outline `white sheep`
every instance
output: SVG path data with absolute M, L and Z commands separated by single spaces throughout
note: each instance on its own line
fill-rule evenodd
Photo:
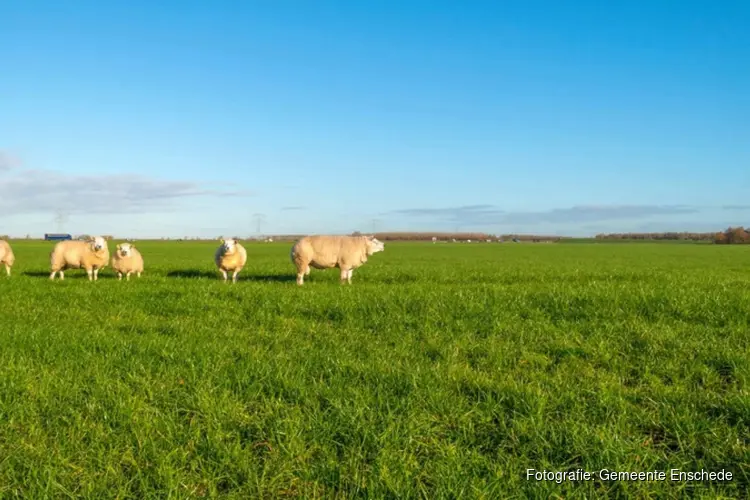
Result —
M 238 275 L 245 265 L 247 258 L 247 254 L 246 249 L 235 239 L 231 238 L 229 239 L 221 239 L 222 243 L 216 251 L 214 259 L 216 265 L 222 274 L 225 282 L 228 280 L 228 272 L 232 272 L 232 282 L 236 284 Z
M 51 269 L 50 280 L 54 280 L 56 274 L 59 273 L 60 279 L 64 280 L 64 271 L 68 269 L 78 269 L 82 268 L 86 270 L 89 281 L 98 280 L 98 272 L 102 269 L 106 267 L 109 262 L 109 251 L 106 240 L 100 236 L 96 236 L 84 241 L 67 240 L 58 242 L 50 254 L 50 263 Z
M 122 275 L 125 274 L 126 280 L 130 280 L 130 275 L 135 273 L 139 279 L 144 269 L 144 263 L 142 255 L 133 243 L 126 242 L 117 245 L 116 250 L 112 258 L 111 263 L 113 269 L 117 274 L 118 280 L 122 280 Z
M 317 235 L 304 237 L 295 243 L 291 250 L 290 256 L 297 269 L 297 285 L 303 285 L 304 276 L 309 275 L 311 266 L 317 269 L 326 269 L 336 267 L 340 268 L 340 279 L 342 284 L 346 282 L 351 284 L 353 270 L 364 264 L 373 253 L 384 251 L 384 243 L 378 240 L 373 236 L 338 236 Z
M 0 263 L 4 264 L 7 276 L 9 277 L 11 274 L 11 269 L 15 261 L 15 257 L 9 242 L 4 240 L 0 240 Z

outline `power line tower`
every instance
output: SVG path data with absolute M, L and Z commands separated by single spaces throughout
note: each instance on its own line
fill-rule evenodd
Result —
M 266 219 L 266 215 L 262 213 L 253 213 L 252 217 L 256 224 L 256 232 L 259 237 L 261 234 L 261 228 Z
M 56 212 L 55 220 L 54 218 L 59 234 L 64 232 L 64 228 L 69 218 L 69 214 L 64 210 L 61 209 Z

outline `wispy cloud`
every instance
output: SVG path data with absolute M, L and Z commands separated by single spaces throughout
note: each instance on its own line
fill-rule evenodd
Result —
M 612 206 L 577 206 L 538 212 L 514 212 L 506 215 L 506 221 L 510 223 L 523 223 L 527 224 L 542 223 L 586 223 L 627 219 L 632 219 L 666 215 L 687 214 L 700 213 L 700 208 L 681 205 L 614 205 Z
M 187 198 L 210 197 L 239 197 L 252 196 L 251 192 L 240 190 L 225 190 L 207 187 L 195 182 L 176 180 L 166 180 L 134 175 L 71 175 L 52 170 L 16 169 L 14 163 L 0 180 L 0 213 L 7 215 L 42 213 L 61 211 L 69 213 L 106 214 L 166 212 L 176 210 L 176 202 Z
M 286 206 L 279 209 L 282 211 L 296 211 L 303 210 L 307 207 L 301 206 Z
M 693 214 L 701 211 L 698 207 L 679 205 L 617 205 L 609 206 L 585 205 L 541 211 L 522 211 L 508 212 L 491 205 L 469 205 L 465 206 L 442 208 L 414 208 L 391 211 L 390 214 L 427 219 L 431 219 L 436 222 L 459 224 L 465 226 L 498 225 L 515 225 L 519 224 L 530 225 L 546 223 L 567 224 L 593 223 L 616 220 L 641 218 L 664 215 L 687 214 Z
M 0 150 L 0 172 L 9 171 L 13 169 L 18 168 L 22 165 L 20 158 L 5 150 Z
M 381 215 L 397 215 L 431 220 L 439 222 L 469 225 L 490 223 L 505 216 L 506 212 L 498 209 L 491 205 L 483 204 L 478 205 L 468 205 L 455 207 L 437 208 L 414 208 L 395 210 Z
M 732 224 L 716 223 L 703 221 L 687 220 L 685 221 L 676 221 L 672 222 L 654 221 L 643 223 L 622 232 L 642 232 L 646 233 L 675 232 L 694 232 L 701 233 L 716 232 L 730 226 Z M 599 231 L 602 232 L 616 232 L 614 231 Z

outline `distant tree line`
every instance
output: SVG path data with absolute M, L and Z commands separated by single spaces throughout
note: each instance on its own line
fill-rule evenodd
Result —
M 594 238 L 601 240 L 683 240 L 712 242 L 718 244 L 750 244 L 750 234 L 742 226 L 738 227 L 731 227 L 721 232 L 700 233 L 692 232 L 673 232 L 651 233 L 620 233 L 598 234 Z
M 741 225 L 740 227 L 730 228 L 722 232 L 715 233 L 714 238 L 714 243 L 719 244 L 750 244 L 750 234 Z
M 451 241 L 452 239 L 461 240 L 484 240 L 492 238 L 496 239 L 495 237 L 486 233 L 476 232 L 454 233 L 428 232 L 379 232 L 373 234 L 376 238 L 382 241 L 432 241 L 433 237 L 440 241 Z M 351 235 L 368 234 L 355 232 Z
M 517 240 L 523 242 L 555 242 L 564 240 L 572 238 L 568 237 L 555 236 L 535 235 L 531 235 L 525 234 L 521 235 L 513 234 L 505 234 L 498 237 L 504 241 L 508 241 Z
M 659 233 L 619 233 L 597 234 L 594 239 L 613 240 L 681 240 L 704 241 L 713 241 L 715 237 L 716 233 L 674 232 L 663 232 Z
M 468 240 L 481 242 L 487 240 L 498 241 L 496 240 L 509 241 L 516 240 L 526 242 L 558 241 L 563 238 L 556 236 L 526 235 L 504 234 L 506 235 L 497 235 L 481 232 L 378 232 L 373 234 L 381 241 L 432 241 L 434 237 L 438 241 L 464 241 Z M 353 236 L 370 233 L 353 232 Z
M 373 235 L 382 241 L 433 241 L 433 237 L 438 241 L 464 241 L 468 240 L 479 242 L 490 241 L 517 242 L 555 242 L 574 239 L 569 237 L 520 234 L 508 234 L 496 235 L 480 232 L 380 232 Z M 597 234 L 594 239 L 601 240 L 679 240 L 712 242 L 716 244 L 750 244 L 750 232 L 743 227 L 729 227 L 726 231 L 706 233 L 688 232 L 634 233 L 619 233 Z M 272 235 L 273 240 L 279 242 L 296 241 L 305 235 Z M 187 237 L 175 239 L 178 241 L 210 241 L 214 238 Z M 266 241 L 268 237 L 261 238 L 252 236 L 243 238 L 235 235 L 236 239 L 247 241 Z M 105 240 L 114 240 L 112 235 L 104 235 Z M 0 235 L 0 239 L 10 239 L 8 235 Z M 355 232 L 351 235 L 374 234 Z M 163 236 L 160 240 L 173 240 Z M 31 235 L 26 235 L 26 239 L 31 239 Z M 82 239 L 88 235 L 78 235 Z

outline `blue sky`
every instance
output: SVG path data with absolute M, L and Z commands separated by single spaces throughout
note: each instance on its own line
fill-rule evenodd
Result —
M 24 235 L 57 230 L 56 215 L 66 213 L 66 232 L 103 233 L 122 237 L 252 235 L 257 231 L 253 214 L 263 213 L 262 233 L 342 233 L 357 230 L 449 230 L 582 235 L 617 231 L 714 230 L 750 222 L 750 3 L 744 1 L 466 1 L 191 1 L 7 0 L 3 2 L 0 59 L 0 234 Z

